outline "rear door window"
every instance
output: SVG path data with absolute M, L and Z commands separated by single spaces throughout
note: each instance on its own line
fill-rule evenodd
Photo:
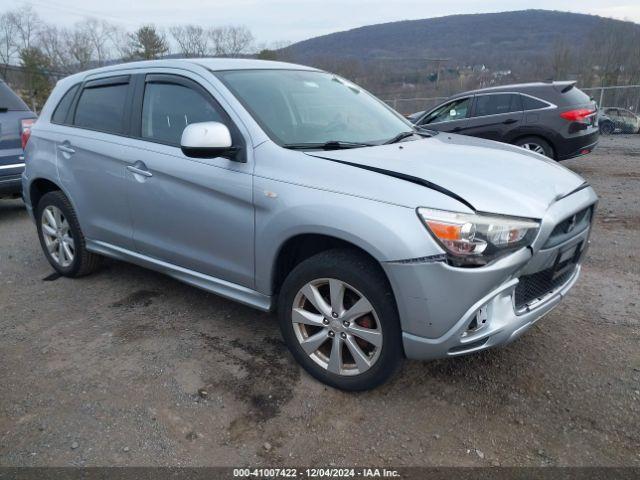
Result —
M 74 125 L 80 127 L 110 133 L 119 134 L 124 133 L 124 114 L 126 107 L 126 101 L 129 87 L 128 83 L 122 83 L 118 84 L 110 84 L 86 87 L 82 92 L 77 104 L 74 121 Z
M 522 104 L 519 94 L 495 94 L 491 95 L 480 95 L 476 97 L 476 104 L 473 117 L 477 117 L 503 114 L 522 111 Z
M 59 124 L 63 124 L 67 122 L 67 116 L 75 95 L 79 88 L 79 85 L 74 85 L 64 94 L 62 98 L 59 102 L 52 116 L 51 121 L 53 123 Z
M 4 82 L 0 81 L 0 111 L 26 111 L 30 109 L 27 106 Z

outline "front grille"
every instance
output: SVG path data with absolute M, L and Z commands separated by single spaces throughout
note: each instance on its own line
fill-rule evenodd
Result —
M 590 206 L 565 219 L 556 225 L 546 242 L 543 248 L 551 248 L 562 243 L 584 231 L 591 224 L 593 210 L 593 206 Z
M 573 262 L 565 264 L 560 271 L 555 267 L 528 275 L 525 275 L 520 278 L 515 290 L 514 302 L 517 310 L 519 310 L 536 300 L 541 298 L 561 286 L 569 280 L 575 271 L 576 264 Z

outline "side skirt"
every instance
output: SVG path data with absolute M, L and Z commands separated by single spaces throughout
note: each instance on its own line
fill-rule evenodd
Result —
M 272 297 L 262 294 L 254 290 L 207 275 L 175 265 L 103 242 L 86 239 L 86 248 L 91 252 L 138 265 L 165 274 L 190 285 L 263 311 L 270 311 L 273 305 Z

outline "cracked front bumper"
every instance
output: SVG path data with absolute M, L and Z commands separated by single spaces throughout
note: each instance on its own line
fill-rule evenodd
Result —
M 556 307 L 578 279 L 584 254 L 588 246 L 590 226 L 570 237 L 561 236 L 561 242 L 551 242 L 553 230 L 569 217 L 595 205 L 597 197 L 590 186 L 553 204 L 541 222 L 540 231 L 533 244 L 486 266 L 475 268 L 458 268 L 441 261 L 426 259 L 420 262 L 387 262 L 384 266 L 395 295 L 403 333 L 403 340 L 406 357 L 414 359 L 431 359 L 461 355 L 509 343 L 526 331 L 537 321 Z M 560 261 L 573 255 L 572 269 L 549 285 L 549 289 L 522 304 L 522 292 L 531 280 L 546 272 L 555 273 Z

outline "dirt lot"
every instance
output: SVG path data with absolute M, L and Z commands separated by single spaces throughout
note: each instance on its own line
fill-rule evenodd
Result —
M 56 279 L 41 253 L 34 229 L 19 201 L 0 201 L 0 465 L 298 465 L 478 465 L 640 465 L 640 135 L 604 138 L 595 154 L 564 163 L 591 181 L 601 200 L 591 248 L 580 280 L 567 300 L 520 340 L 506 348 L 468 357 L 427 363 L 407 362 L 401 375 L 375 392 L 347 394 L 324 387 L 299 370 L 283 345 L 274 318 L 134 266 L 112 261 L 98 274 L 78 280 Z

